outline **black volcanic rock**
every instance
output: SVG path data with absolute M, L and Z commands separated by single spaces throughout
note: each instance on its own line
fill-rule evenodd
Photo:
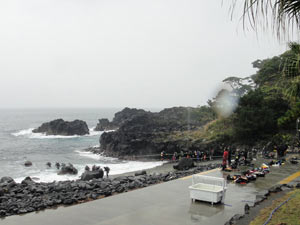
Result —
M 100 138 L 100 146 L 101 150 L 105 155 L 115 157 L 124 158 L 135 155 L 139 156 L 144 155 L 157 155 L 164 151 L 168 154 L 173 154 L 176 150 L 177 154 L 181 151 L 188 151 L 196 149 L 199 149 L 199 146 L 192 146 L 190 139 L 179 139 L 175 140 L 168 137 L 172 134 L 197 129 L 213 119 L 213 117 L 203 117 L 198 108 L 186 107 L 175 107 L 173 108 L 165 109 L 158 113 L 147 112 L 143 110 L 133 109 L 126 108 L 120 112 L 115 114 L 115 118 L 111 122 L 120 125 L 117 131 L 102 134 Z
M 107 119 L 103 118 L 105 119 L 99 119 L 99 121 L 97 125 L 94 130 L 97 131 L 102 131 L 113 130 L 117 128 L 117 126 L 115 125 Z
M 90 180 L 95 179 L 103 178 L 104 174 L 104 172 L 100 167 L 99 169 L 92 171 L 90 171 L 86 170 L 83 174 L 82 172 L 81 179 L 81 180 L 86 181 Z
M 62 135 L 66 136 L 79 135 L 84 135 L 89 134 L 89 129 L 85 121 L 79 120 L 75 120 L 71 122 L 67 121 L 65 121 L 62 119 L 58 119 L 50 122 L 44 123 L 38 128 L 33 130 L 34 133 L 46 133 L 46 135 Z
M 136 176 L 146 175 L 147 174 L 146 170 L 141 170 L 143 171 L 136 172 L 135 175 Z
M 140 115 L 149 114 L 151 113 L 146 111 L 142 109 L 130 108 L 127 107 L 122 110 L 122 111 L 115 113 L 115 115 L 113 119 L 112 123 L 119 127 L 125 123 L 125 122 L 129 121 L 135 117 Z
M 24 185 L 33 185 L 35 183 L 30 177 L 26 177 L 21 183 Z
M 177 163 L 179 164 L 172 166 L 175 168 L 173 169 L 182 170 L 187 170 L 194 167 L 195 166 L 193 160 L 189 158 L 183 158 Z
M 150 112 L 146 112 L 146 111 L 142 109 L 130 108 L 127 107 L 122 110 L 122 111 L 115 113 L 115 114 L 113 119 L 111 123 L 107 118 L 100 119 L 95 129 L 97 131 L 101 131 L 114 130 L 118 128 L 128 121 L 132 120 L 133 118 L 137 116 L 146 114 L 150 114 Z
M 152 142 L 154 135 L 153 133 L 157 126 L 154 121 L 151 115 L 145 114 L 143 115 L 135 116 L 133 119 L 126 122 L 115 132 L 103 133 L 100 138 L 101 149 L 105 150 L 105 154 L 115 157 L 126 156 L 135 154 L 139 154 L 139 150 L 142 149 L 144 154 L 151 153 L 156 149 Z
M 0 183 L 7 183 L 14 182 L 13 178 L 9 177 L 3 177 L 0 179 Z
M 68 163 L 70 164 L 66 165 L 63 164 L 59 172 L 58 171 L 58 175 L 62 175 L 67 174 L 75 175 L 78 174 L 78 171 L 72 164 Z
M 32 162 L 31 161 L 27 161 L 24 163 L 25 167 L 29 167 L 32 166 Z

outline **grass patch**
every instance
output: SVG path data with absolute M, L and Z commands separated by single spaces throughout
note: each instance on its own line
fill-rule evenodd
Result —
M 215 142 L 213 141 L 218 141 L 222 142 L 224 140 L 222 139 L 227 140 L 233 137 L 233 131 L 232 120 L 227 118 L 227 119 L 222 118 L 224 119 L 219 119 L 211 121 L 202 127 L 195 130 L 179 131 L 177 131 L 170 133 L 166 136 L 159 136 L 155 139 L 160 142 L 163 141 L 188 141 L 192 142 L 196 141 L 200 141 L 204 143 Z
M 267 219 L 268 219 L 271 212 L 283 202 L 292 196 L 292 199 L 291 199 L 285 204 L 280 207 L 273 215 L 271 221 L 267 224 L 270 225 L 277 225 L 281 224 L 292 225 L 300 225 L 300 189 L 295 189 L 297 190 L 292 191 L 280 198 L 273 201 L 271 206 L 268 207 L 260 211 L 259 215 L 249 224 L 252 225 L 263 225 Z

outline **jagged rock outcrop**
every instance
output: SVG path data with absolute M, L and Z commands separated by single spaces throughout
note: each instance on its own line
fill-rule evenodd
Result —
M 66 136 L 79 135 L 84 135 L 89 134 L 89 129 L 85 121 L 80 120 L 76 120 L 69 122 L 70 121 L 65 121 L 62 119 L 58 119 L 50 122 L 44 123 L 39 127 L 38 128 L 33 130 L 34 133 L 44 133 L 47 135 L 62 135 Z
M 101 151 L 103 151 L 105 155 L 114 157 L 123 158 L 134 155 L 141 155 L 160 154 L 161 151 L 171 154 L 176 151 L 178 152 L 191 150 L 196 148 L 199 150 L 199 146 L 194 146 L 189 139 L 183 140 L 172 140 L 167 137 L 174 132 L 180 131 L 181 132 L 200 128 L 200 127 L 209 121 L 199 119 L 198 109 L 189 107 L 173 107 L 175 108 L 165 109 L 158 113 L 154 113 L 133 109 L 134 110 L 126 109 L 122 110 L 119 114 L 117 113 L 113 121 L 120 123 L 119 129 L 113 132 L 103 133 L 100 138 L 100 145 Z M 121 115 L 123 115 L 123 120 L 121 120 Z
M 99 121 L 97 125 L 94 130 L 97 131 L 103 131 L 114 130 L 118 127 L 115 125 L 107 119 L 99 119 Z
M 121 126 L 128 121 L 129 121 L 135 117 L 141 115 L 147 114 L 151 114 L 151 112 L 148 112 L 142 109 L 130 108 L 126 107 L 121 111 L 116 113 L 113 119 L 112 123 L 119 127 Z
M 95 129 L 95 131 L 101 131 L 114 130 L 118 128 L 128 121 L 132 119 L 136 116 L 147 114 L 151 113 L 146 111 L 142 109 L 130 108 L 127 107 L 122 110 L 122 111 L 115 113 L 113 120 L 111 122 L 107 119 L 106 118 L 100 119 Z

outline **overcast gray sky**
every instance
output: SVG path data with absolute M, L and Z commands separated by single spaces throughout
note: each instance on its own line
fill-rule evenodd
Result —
M 244 33 L 238 15 L 231 21 L 228 13 L 229 5 L 225 3 L 222 7 L 221 0 L 65 0 L 8 0 L 0 2 L 0 107 L 120 107 L 149 107 L 194 106 L 205 104 L 208 99 L 214 96 L 222 80 L 229 76 L 247 76 L 253 74 L 252 61 L 273 56 L 283 52 L 287 45 L 279 42 L 272 34 L 265 33 L 258 36 L 252 31 Z

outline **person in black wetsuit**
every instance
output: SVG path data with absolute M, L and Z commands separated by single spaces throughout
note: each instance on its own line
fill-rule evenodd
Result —
M 232 148 L 228 147 L 228 166 L 231 166 L 231 149 Z
M 106 173 L 106 177 L 108 178 L 108 176 L 110 169 L 109 167 L 104 167 L 104 169 Z

